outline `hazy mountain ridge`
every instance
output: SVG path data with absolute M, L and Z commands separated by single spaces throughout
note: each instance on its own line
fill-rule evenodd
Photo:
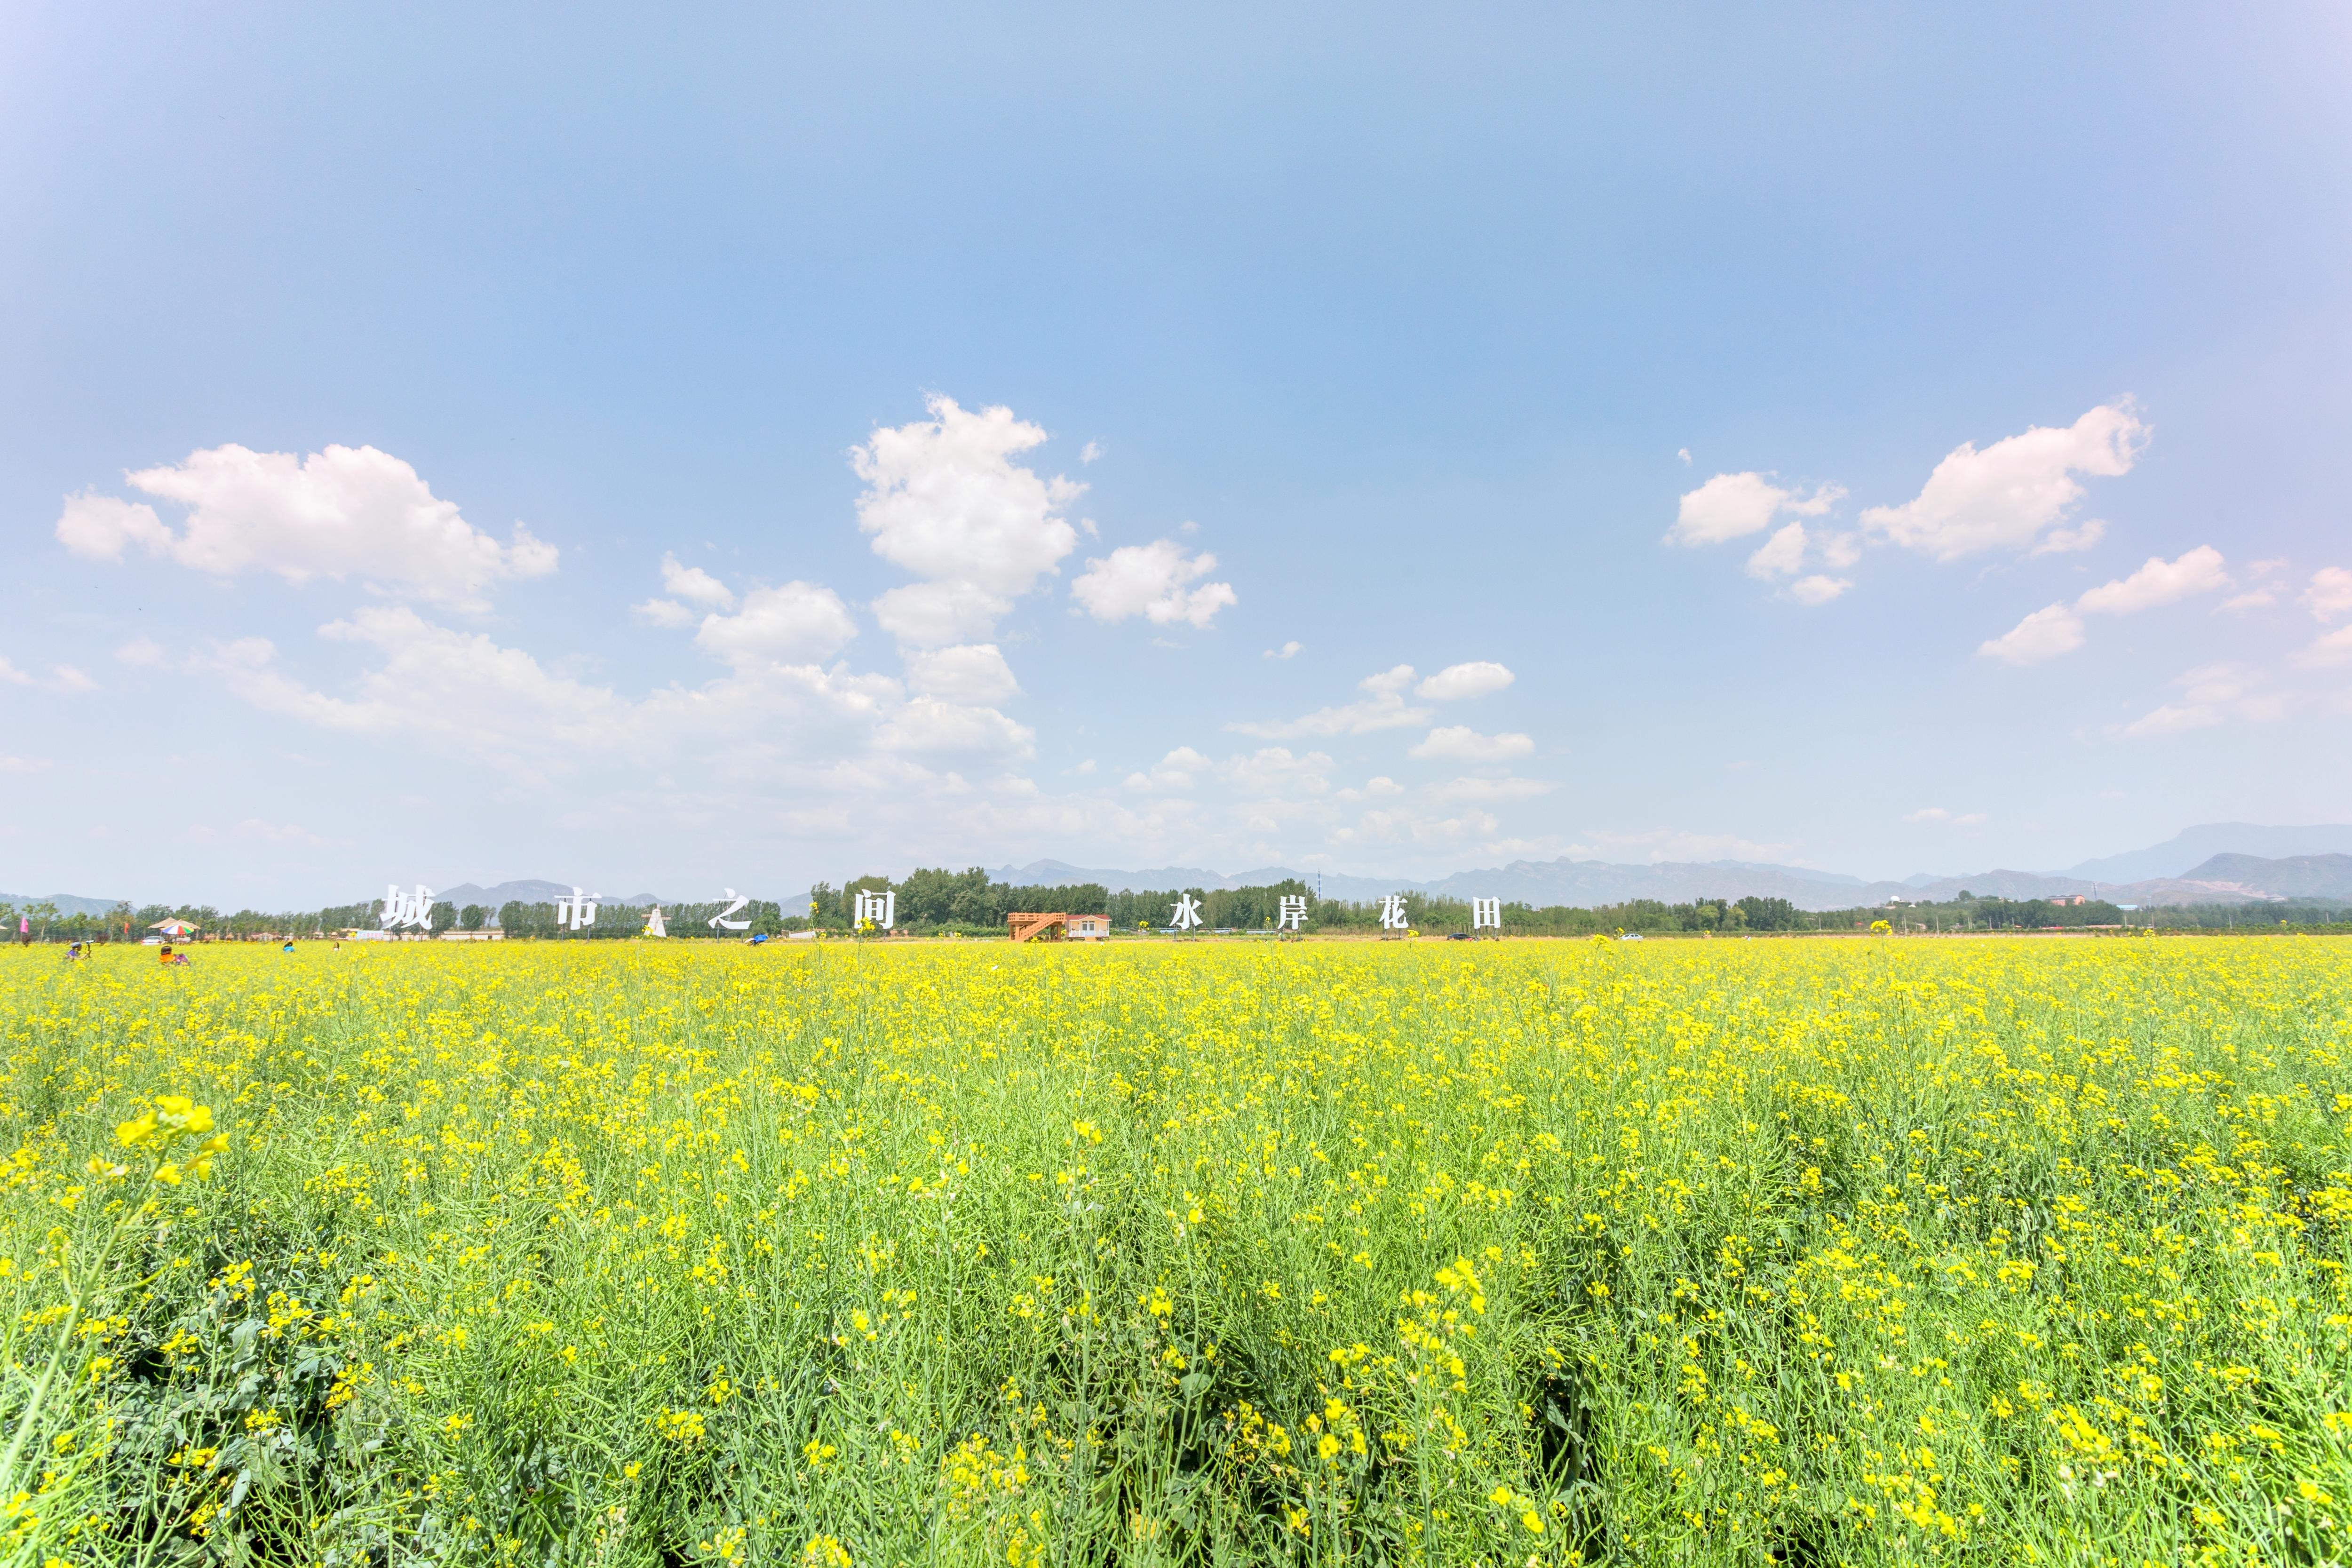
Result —
M 507 902 L 544 903 L 572 896 L 575 885 L 535 879 L 521 879 L 504 882 L 486 888 L 467 882 L 434 894 L 436 902 L 449 902 L 462 909 L 467 904 L 481 905 L 493 914 Z M 643 907 L 672 901 L 647 893 L 625 897 L 603 898 L 600 901 L 618 906 Z M 593 896 L 593 887 L 584 889 Z
M 990 869 L 992 879 L 1020 886 L 1096 884 L 1119 891 L 1241 888 L 1296 879 L 1334 899 L 1363 903 L 1391 892 L 1418 892 L 1454 898 L 1497 897 L 1537 906 L 1613 904 L 1645 899 L 1677 904 L 1698 899 L 1782 898 L 1809 911 L 1871 906 L 1896 897 L 1908 901 L 1944 901 L 1963 891 L 2017 900 L 2079 895 L 2132 904 L 2275 901 L 2294 899 L 2352 902 L 2352 826 L 2272 826 L 2213 823 L 2190 828 L 2151 848 L 2084 862 L 2063 872 L 2040 873 L 1998 868 L 1959 876 L 1913 875 L 1901 880 L 1872 880 L 1812 868 L 1737 861 L 1623 864 L 1592 860 L 1520 861 L 1424 881 L 1262 867 L 1226 875 L 1198 867 L 1166 867 L 1133 871 L 1077 866 L 1050 858 Z M 506 902 L 545 903 L 572 894 L 572 883 L 518 879 L 486 887 L 468 882 L 435 892 L 436 900 L 497 910 Z M 104 914 L 117 900 L 60 895 L 0 895 L 17 909 L 47 900 L 64 913 Z M 640 908 L 673 900 L 644 893 L 605 898 L 605 903 Z M 2127 879 L 2111 874 L 2118 868 L 2140 873 Z
M 0 893 L 0 903 L 10 905 L 21 913 L 29 905 L 45 902 L 53 904 L 61 914 L 103 915 L 112 910 L 120 900 L 61 894 L 39 895 Z
M 2132 904 L 2267 901 L 2295 898 L 2352 901 L 2352 856 L 2323 853 L 2273 859 L 2235 852 L 2210 856 L 2178 875 L 2124 882 L 1998 868 L 1962 876 L 1872 881 L 1808 868 L 1743 862 L 1623 864 L 1591 860 L 1516 861 L 1500 868 L 1457 873 L 1430 881 L 1387 880 L 1327 873 L 1320 879 L 1325 897 L 1358 901 L 1403 890 L 1453 898 L 1494 897 L 1535 905 L 1606 905 L 1644 899 L 1676 904 L 1699 899 L 1784 898 L 1801 910 L 1819 910 L 1876 905 L 1896 897 L 1906 901 L 1946 901 L 1962 892 L 2016 900 L 2081 896 Z M 1297 879 L 1314 888 L 1317 874 L 1275 866 L 1226 876 L 1185 867 L 1130 872 L 1044 860 L 1024 867 L 998 867 L 990 876 L 1017 885 L 1099 884 L 1121 891 L 1230 888 Z
M 2196 876 L 2199 868 L 2216 857 L 2231 855 L 2273 859 L 2352 854 L 2352 825 L 2276 826 L 2241 823 L 2217 823 L 2191 826 L 2164 843 L 2140 850 L 2087 860 L 2052 875 L 2084 879 L 2105 884 L 2184 879 Z

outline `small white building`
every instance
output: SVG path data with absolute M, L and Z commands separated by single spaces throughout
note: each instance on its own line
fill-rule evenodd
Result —
M 1109 935 L 1110 924 L 1108 916 L 1103 914 L 1083 915 L 1073 914 L 1066 917 L 1066 935 L 1072 940 L 1105 940 Z

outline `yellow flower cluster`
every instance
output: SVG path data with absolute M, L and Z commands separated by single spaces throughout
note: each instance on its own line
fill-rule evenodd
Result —
M 358 1561 L 384 1530 L 454 1561 L 741 1562 L 1056 1561 L 1108 1549 L 1155 1560 L 1477 1562 L 2352 1561 L 2352 946 L 2316 938 L 2124 942 L 2059 941 L 1287 945 L 1260 949 L 466 945 L 219 956 L 168 984 L 108 952 L 69 968 L 0 955 L 0 1287 L 17 1332 L 61 1364 L 12 1456 L 0 1535 L 25 1560 L 112 1561 L 152 1541 L 267 1541 L 289 1558 Z

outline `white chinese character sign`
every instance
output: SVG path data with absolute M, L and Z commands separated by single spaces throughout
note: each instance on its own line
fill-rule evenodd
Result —
M 561 930 L 582 931 L 591 928 L 597 919 L 599 895 L 585 895 L 576 884 L 571 896 L 558 898 L 554 902 L 557 928 Z
M 1307 917 L 1307 900 L 1304 895 L 1282 895 L 1278 901 L 1278 927 L 1283 930 L 1295 931 L 1300 930 Z
M 856 894 L 853 924 L 859 929 L 871 929 L 887 931 L 893 926 L 895 916 L 895 890 L 862 891 Z
M 1380 924 L 1384 931 L 1405 931 L 1410 925 L 1405 899 L 1402 895 L 1392 894 L 1382 897 L 1379 905 Z
M 749 929 L 750 921 L 727 919 L 746 906 L 750 900 L 737 895 L 731 887 L 723 890 L 730 902 L 718 913 L 709 918 L 708 924 L 711 929 L 740 931 Z
M 1202 923 L 1200 903 L 1189 893 L 1181 893 L 1179 900 L 1172 909 L 1171 926 L 1172 930 L 1181 932 L 1192 931 Z
M 1471 901 L 1472 912 L 1472 928 L 1474 931 L 1483 929 L 1491 929 L 1499 932 L 1501 926 L 1499 898 L 1473 898 Z
M 388 931 L 405 926 L 429 930 L 432 890 L 422 884 L 417 884 L 413 893 L 403 893 L 395 884 L 389 886 L 380 919 L 381 928 Z

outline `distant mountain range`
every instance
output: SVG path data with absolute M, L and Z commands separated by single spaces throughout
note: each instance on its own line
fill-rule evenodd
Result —
M 2084 861 L 2060 874 L 2103 883 L 2121 883 L 2187 877 L 2217 856 L 2234 856 L 2286 858 L 2352 854 L 2352 826 L 2275 826 L 2226 822 L 2192 827 L 2154 847 Z
M 2214 842 L 2228 842 L 2236 825 L 2216 825 L 2186 832 L 2166 845 L 2051 874 L 1998 868 L 1963 876 L 1874 881 L 1803 868 L 1736 861 L 1635 865 L 1588 860 L 1517 861 L 1492 869 L 1459 873 L 1432 881 L 1391 880 L 1265 867 L 1224 876 L 1198 868 L 1164 868 L 1137 871 L 1076 867 L 1051 859 L 991 870 L 994 879 L 1020 885 L 1099 884 L 1113 891 L 1234 888 L 1297 879 L 1328 897 L 1358 902 L 1407 890 L 1455 898 L 1496 897 L 1537 906 L 1614 904 L 1642 899 L 1681 903 L 1702 898 L 1783 897 L 1801 909 L 1819 910 L 1905 901 L 1942 901 L 1964 891 L 2017 900 L 2083 895 L 2132 905 L 2274 901 L 2289 899 L 2352 902 L 2352 827 L 2247 828 L 2259 846 L 2338 843 L 2343 850 L 2306 850 L 2269 858 L 2241 851 L 2193 853 Z M 2127 880 L 2103 874 L 2112 865 L 2141 873 Z
M 53 904 L 61 914 L 103 915 L 112 909 L 120 900 L 96 899 L 64 894 L 35 895 L 0 892 L 0 901 L 21 911 L 30 905 L 44 902 Z
M 557 899 L 572 897 L 573 884 L 526 879 L 504 882 L 487 888 L 468 883 L 435 892 L 436 901 L 450 903 L 461 909 L 469 904 L 483 906 L 494 915 L 506 902 L 549 903 Z M 669 901 L 650 893 L 602 899 L 603 903 L 642 908 Z
M 1496 897 L 1538 906 L 1616 904 L 1642 898 L 1679 903 L 1703 898 L 1782 897 L 1800 908 L 1815 910 L 1948 899 L 1961 891 L 2014 899 L 2084 895 L 2132 905 L 2308 900 L 2352 902 L 2352 825 L 2283 826 L 2227 823 L 2198 826 L 2150 848 L 2089 860 L 2053 873 L 1996 869 L 1948 878 L 1918 874 L 1898 880 L 1875 880 L 1809 868 L 1729 860 L 1637 865 L 1589 860 L 1520 861 L 1426 881 L 1299 871 L 1274 865 L 1225 875 L 1193 866 L 1132 870 L 1087 868 L 1051 859 L 991 869 L 992 879 L 1017 885 L 1053 886 L 1097 883 L 1113 890 L 1143 891 L 1260 886 L 1296 878 L 1333 899 L 1361 902 L 1405 890 L 1455 898 Z M 572 893 L 572 884 L 525 879 L 486 887 L 469 883 L 436 891 L 436 901 L 480 905 L 495 913 L 506 902 L 544 903 Z M 116 900 L 62 895 L 0 894 L 0 901 L 18 908 L 47 900 L 66 913 L 104 914 Z M 604 899 L 607 903 L 641 908 L 672 900 L 643 893 Z

